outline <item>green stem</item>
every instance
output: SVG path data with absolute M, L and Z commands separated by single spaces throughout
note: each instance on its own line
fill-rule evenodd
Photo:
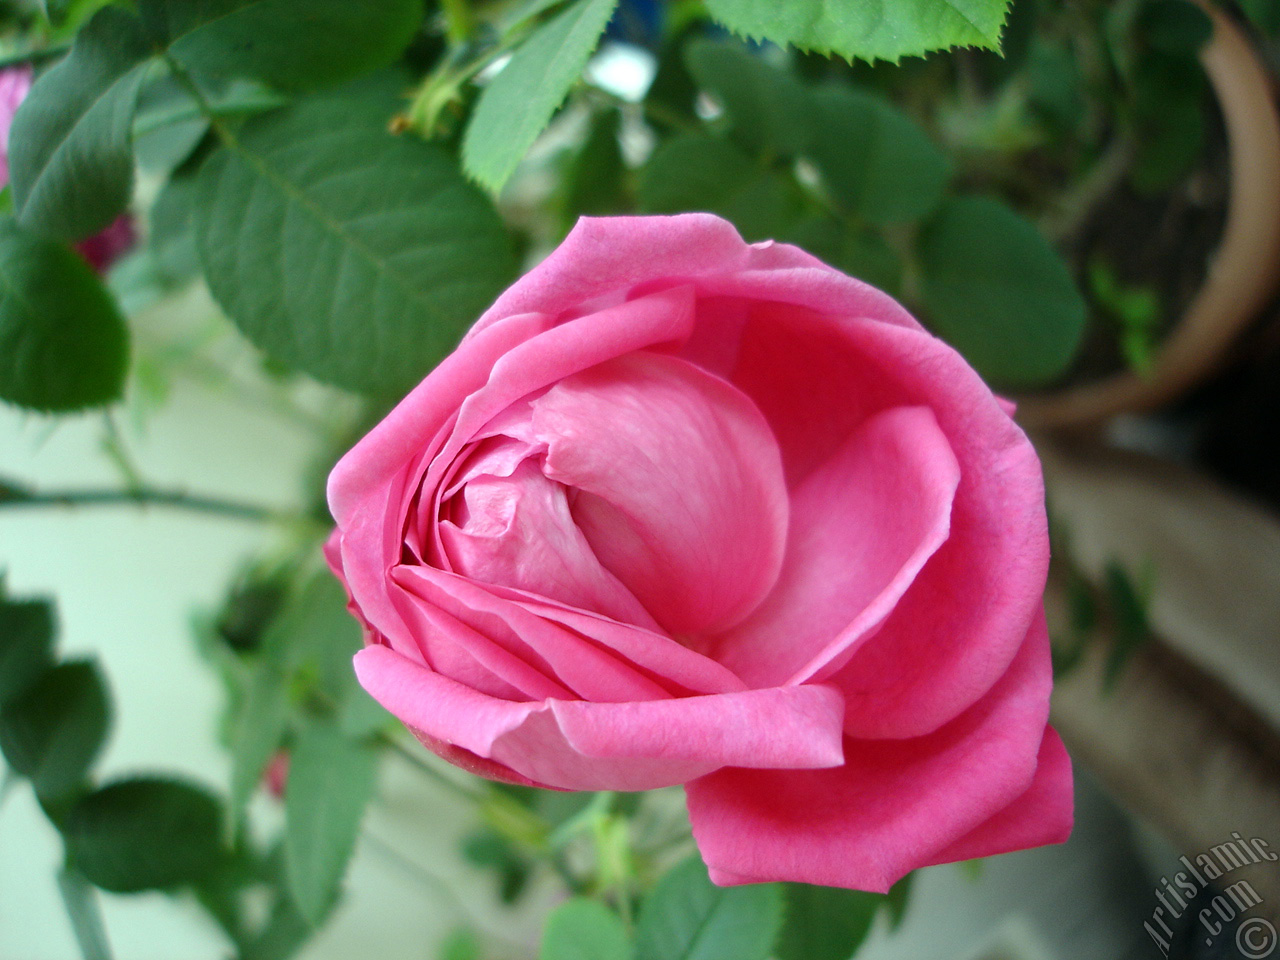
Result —
M 217 111 L 188 72 L 169 52 L 165 51 L 161 55 L 174 78 L 185 88 L 196 104 L 198 108 L 208 119 L 214 132 L 224 144 L 234 146 L 238 141 L 222 121 Z
M 472 33 L 475 23 L 474 18 L 466 0 L 442 0 L 441 5 L 446 20 L 446 36 L 451 46 L 457 46 L 466 42 Z
M 104 451 L 120 472 L 127 490 L 136 491 L 146 486 L 139 467 L 129 451 L 112 411 L 107 411 L 103 414 L 105 433 L 103 444 Z
M 482 803 L 487 799 L 486 792 L 458 781 L 438 769 L 431 762 L 403 743 L 392 734 L 381 734 L 380 740 L 412 766 L 432 779 L 457 794 L 472 802 Z
M 102 489 L 38 491 L 0 479 L 0 507 L 19 507 L 52 506 L 63 507 L 127 505 L 141 507 L 152 505 L 163 506 L 257 522 L 268 522 L 290 519 L 294 516 L 259 505 L 193 494 L 177 490 L 165 490 L 146 487 L 120 490 Z
M 111 953 L 94 889 L 80 873 L 71 869 L 64 869 L 56 875 L 58 884 L 83 960 L 111 960 Z

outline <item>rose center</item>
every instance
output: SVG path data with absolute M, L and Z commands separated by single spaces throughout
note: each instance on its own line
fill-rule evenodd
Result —
M 721 631 L 745 618 L 761 601 L 777 579 L 786 539 L 788 502 L 777 443 L 758 409 L 740 390 L 681 359 L 661 354 L 636 353 L 590 368 L 505 411 L 465 450 L 438 501 L 437 528 L 442 564 L 461 575 L 534 594 L 620 620 L 691 636 Z

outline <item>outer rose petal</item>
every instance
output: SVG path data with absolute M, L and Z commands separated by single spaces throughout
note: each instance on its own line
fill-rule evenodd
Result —
M 1030 442 L 1004 412 L 985 384 L 954 350 L 925 332 L 872 320 L 836 318 L 775 304 L 757 305 L 745 326 L 732 380 L 758 404 L 778 438 L 792 491 L 839 450 L 851 433 L 881 410 L 898 406 L 924 406 L 932 410 L 960 466 L 960 479 L 952 506 L 949 536 L 924 566 L 874 637 L 863 643 L 832 681 L 847 694 L 847 732 L 856 737 L 913 737 L 935 730 L 980 698 L 1004 672 L 1040 604 L 1048 566 L 1048 542 L 1040 465 Z
M 979 703 L 936 732 L 909 740 L 845 740 L 845 765 L 832 770 L 787 772 L 725 769 L 686 786 L 694 836 L 716 883 L 735 883 L 787 880 L 884 892 L 906 872 L 934 861 L 940 853 L 988 821 L 1031 788 L 1037 767 L 1037 748 L 1044 738 L 1051 681 L 1047 629 L 1039 616 L 1007 673 Z
M 1039 846 L 1064 842 L 1070 834 L 1073 822 L 1073 787 L 1070 760 L 1059 736 L 1052 727 L 1047 727 L 1040 749 L 1035 777 L 1027 791 L 987 821 L 937 854 L 932 863 L 945 863 L 994 855 Z
M 747 620 L 717 640 L 715 656 L 752 686 L 805 681 L 822 671 L 828 674 L 849 658 L 854 647 L 877 629 L 932 554 L 947 537 L 952 501 L 959 478 L 958 464 L 930 409 L 904 406 L 874 415 L 850 437 L 845 447 L 792 491 L 792 519 L 783 571 L 773 592 Z
M 672 216 L 581 218 L 563 242 L 544 261 L 509 288 L 480 319 L 468 336 L 473 336 L 505 317 L 527 312 L 573 317 L 617 302 L 634 290 L 644 293 L 682 283 L 695 283 L 701 295 L 724 295 L 812 305 L 816 310 L 835 306 L 842 315 L 872 317 L 918 329 L 918 323 L 891 298 L 867 284 L 837 271 L 796 247 L 767 241 L 748 246 L 729 222 L 709 214 L 697 213 Z
M 840 697 L 823 685 L 775 688 L 718 695 L 617 704 L 554 700 L 520 703 L 491 698 L 439 675 L 385 647 L 374 644 L 355 655 L 356 673 L 366 690 L 407 725 L 431 738 L 495 761 L 536 783 L 567 789 L 642 790 L 681 783 L 727 764 L 764 764 L 776 769 L 828 767 L 840 763 Z

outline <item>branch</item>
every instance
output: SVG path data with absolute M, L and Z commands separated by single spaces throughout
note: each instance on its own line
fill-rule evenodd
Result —
M 269 522 L 294 518 L 292 514 L 283 513 L 265 506 L 193 494 L 178 490 L 166 490 L 147 487 L 126 490 L 98 489 L 38 491 L 28 487 L 0 479 L 0 508 L 48 506 L 63 507 L 127 505 L 138 507 L 157 505 L 257 522 Z

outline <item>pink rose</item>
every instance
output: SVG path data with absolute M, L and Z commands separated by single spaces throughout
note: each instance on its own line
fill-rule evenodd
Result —
M 0 188 L 7 184 L 9 179 L 8 157 L 9 147 L 9 131 L 19 106 L 29 91 L 32 81 L 32 72 L 29 67 L 21 66 L 0 70 Z
M 582 220 L 558 250 L 504 294 L 442 363 L 333 469 L 327 495 L 338 526 L 326 551 L 367 634 L 354 665 L 362 685 L 433 750 L 461 767 L 497 779 L 564 789 L 640 790 L 685 783 L 694 836 L 717 884 L 789 880 L 883 891 L 911 868 L 1065 840 L 1072 820 L 1070 761 L 1047 719 L 1052 673 L 1041 599 L 1049 557 L 1040 466 L 1031 445 L 978 375 L 887 296 L 786 244 L 745 244 L 726 221 L 703 215 Z

